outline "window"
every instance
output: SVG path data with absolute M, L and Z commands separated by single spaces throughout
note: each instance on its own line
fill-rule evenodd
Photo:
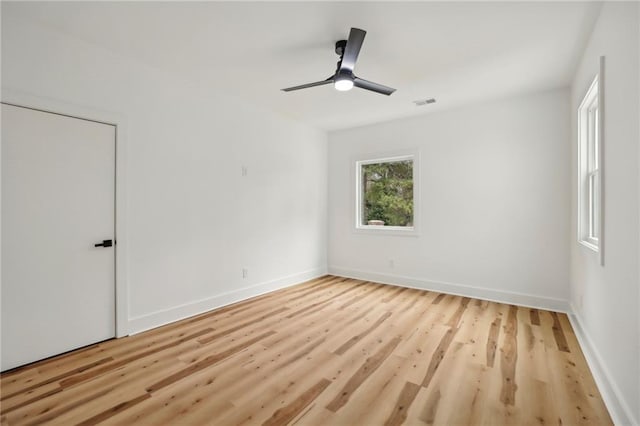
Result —
M 579 132 L 578 150 L 579 162 L 578 239 L 584 245 L 596 251 L 599 251 L 601 230 L 601 200 L 600 135 L 601 129 L 599 105 L 598 77 L 596 77 L 586 94 L 583 101 L 578 110 Z
M 415 232 L 416 204 L 416 193 L 415 189 L 417 157 L 413 155 L 405 155 L 356 161 L 356 228 L 361 230 L 384 231 L 398 231 L 402 233 L 407 233 Z

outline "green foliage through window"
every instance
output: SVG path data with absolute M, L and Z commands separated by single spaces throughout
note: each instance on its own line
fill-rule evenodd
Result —
M 413 160 L 398 161 L 367 164 L 361 165 L 362 202 L 362 224 L 409 227 L 413 226 Z M 369 221 L 383 221 L 383 223 Z

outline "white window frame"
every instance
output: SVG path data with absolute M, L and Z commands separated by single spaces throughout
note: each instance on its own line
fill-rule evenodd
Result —
M 578 242 L 596 252 L 601 252 L 603 220 L 602 203 L 603 195 L 602 172 L 603 115 L 602 88 L 600 83 L 601 75 L 596 75 L 578 109 Z
M 355 201 L 355 209 L 354 216 L 356 233 L 384 235 L 418 236 L 419 226 L 419 169 L 419 151 L 411 151 L 406 151 L 373 155 L 364 156 L 354 161 Z M 411 159 L 413 163 L 413 226 L 388 226 L 366 225 L 361 223 L 363 194 L 362 193 L 362 165 L 390 162 L 406 161 Z

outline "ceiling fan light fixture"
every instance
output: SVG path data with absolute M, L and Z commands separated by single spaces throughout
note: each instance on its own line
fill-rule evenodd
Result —
M 334 86 L 336 90 L 341 91 L 347 91 L 352 89 L 354 85 L 354 81 L 348 78 L 339 78 L 341 79 L 336 79 L 334 82 Z

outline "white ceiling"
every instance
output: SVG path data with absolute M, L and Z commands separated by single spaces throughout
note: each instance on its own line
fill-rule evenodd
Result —
M 7 3 L 3 1 L 2 15 L 35 21 L 126 56 L 166 70 L 207 89 L 224 91 L 252 103 L 327 130 L 350 127 L 449 108 L 454 106 L 565 86 L 569 84 L 579 56 L 596 19 L 601 4 L 594 2 L 223 2 L 83 2 Z M 347 38 L 350 27 L 363 28 L 367 34 L 355 71 L 359 77 L 397 88 L 397 92 L 389 97 L 358 89 L 338 93 L 330 85 L 287 93 L 278 90 L 284 87 L 320 80 L 333 75 L 338 57 L 334 52 L 334 41 Z M 416 108 L 412 101 L 432 97 L 438 99 L 436 104 Z

